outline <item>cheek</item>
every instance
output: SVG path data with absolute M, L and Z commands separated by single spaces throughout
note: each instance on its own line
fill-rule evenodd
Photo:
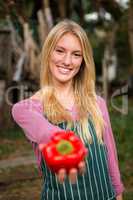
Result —
M 81 67 L 83 59 L 82 59 L 80 60 L 79 60 L 75 62 L 75 75 L 78 73 Z
M 58 55 L 54 53 L 51 55 L 50 61 L 51 59 L 51 62 L 56 64 L 57 63 L 61 60 L 61 56 Z
M 80 66 L 78 66 L 75 70 L 75 75 L 79 72 L 80 68 Z
M 53 53 L 50 57 L 49 64 L 49 68 L 51 73 L 53 73 L 55 69 L 54 66 L 57 62 L 57 58 Z
M 79 71 L 81 66 L 80 65 L 76 65 L 72 73 L 73 73 L 74 77 Z
M 82 59 L 78 59 L 80 60 L 76 60 L 74 63 L 75 66 L 78 70 L 82 64 Z

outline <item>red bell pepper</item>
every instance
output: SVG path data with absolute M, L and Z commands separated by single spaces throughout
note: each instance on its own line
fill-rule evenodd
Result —
M 42 144 L 39 146 L 43 156 L 48 166 L 52 171 L 57 172 L 58 172 L 59 169 L 64 168 L 65 168 L 67 172 L 72 168 L 78 168 L 78 165 L 80 161 L 83 161 L 87 153 L 87 149 L 86 148 L 78 136 L 77 137 L 73 131 L 68 131 L 68 130 L 66 131 L 56 132 L 49 143 L 45 144 Z

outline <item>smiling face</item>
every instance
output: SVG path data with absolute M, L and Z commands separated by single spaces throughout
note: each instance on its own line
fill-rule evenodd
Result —
M 51 74 L 52 76 L 52 80 L 53 84 L 60 83 L 71 83 L 74 77 L 78 72 L 80 68 L 83 58 L 82 48 L 79 40 L 74 34 L 70 33 L 67 33 L 60 38 L 51 54 L 50 59 L 49 65 Z

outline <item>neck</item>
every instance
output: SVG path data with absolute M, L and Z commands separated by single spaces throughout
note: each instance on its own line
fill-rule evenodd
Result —
M 74 104 L 74 97 L 72 83 L 66 83 L 68 84 L 62 83 L 64 84 L 54 84 L 55 92 L 56 97 L 58 100 L 64 107 L 69 109 L 70 107 L 71 109 Z
M 68 96 L 73 93 L 73 91 L 72 82 L 68 82 L 70 83 L 54 83 L 54 86 L 55 90 L 57 93 L 58 94 L 63 95 L 61 96 L 66 95 L 64 96 L 68 95 Z

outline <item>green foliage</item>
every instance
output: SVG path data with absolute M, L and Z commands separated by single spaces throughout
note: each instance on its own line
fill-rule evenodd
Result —
M 17 127 L 18 128 L 14 128 L 7 130 L 5 130 L 1 131 L 0 138 L 1 139 L 7 139 L 8 138 L 10 140 L 14 140 L 12 141 L 19 139 L 25 139 L 25 137 L 22 130 L 21 129 Z
M 122 177 L 123 183 L 124 181 L 125 190 L 124 199 L 127 200 L 131 200 L 133 196 L 133 189 L 132 191 L 133 185 L 133 170 L 132 172 L 133 161 L 132 157 L 133 153 L 133 147 L 132 143 L 133 139 L 133 128 L 132 124 L 133 114 L 133 109 L 130 108 L 128 113 L 127 115 L 123 115 L 119 113 L 114 110 L 111 111 L 111 118 L 112 126 L 116 142 L 120 167 Z
M 127 79 L 129 69 L 128 71 L 128 69 L 130 66 L 132 61 L 131 60 L 131 56 L 129 44 L 128 27 L 128 21 L 127 17 L 128 13 L 126 11 L 125 13 L 121 19 L 120 21 L 119 28 L 117 32 L 116 40 L 116 44 L 115 46 L 118 58 L 119 73 L 118 78 L 123 79 L 121 78 L 126 79 Z
M 93 50 L 94 59 L 96 68 L 96 74 L 98 75 L 102 73 L 102 60 L 104 52 L 105 44 L 105 42 L 101 40 L 93 33 L 94 34 L 89 34 L 90 36 L 89 35 L 90 40 Z
M 5 7 L 4 1 L 1 0 L 0 3 L 0 19 L 4 19 L 5 17 L 6 5 Z
M 31 149 L 31 144 L 30 146 L 26 139 L 23 132 L 20 128 L 13 128 L 8 130 L 2 131 L 1 130 L 0 139 L 0 159 L 5 159 L 11 156 L 12 157 L 14 157 L 27 154 Z
M 28 20 L 30 18 L 33 11 L 34 1 L 32 0 L 27 0 L 29 1 L 25 0 L 19 0 L 21 1 L 17 1 L 16 4 L 16 11 L 17 9 L 19 13 L 20 11 L 24 17 L 25 16 Z
M 93 11 L 92 2 L 87 0 L 82 0 L 83 8 L 85 13 L 89 13 Z

